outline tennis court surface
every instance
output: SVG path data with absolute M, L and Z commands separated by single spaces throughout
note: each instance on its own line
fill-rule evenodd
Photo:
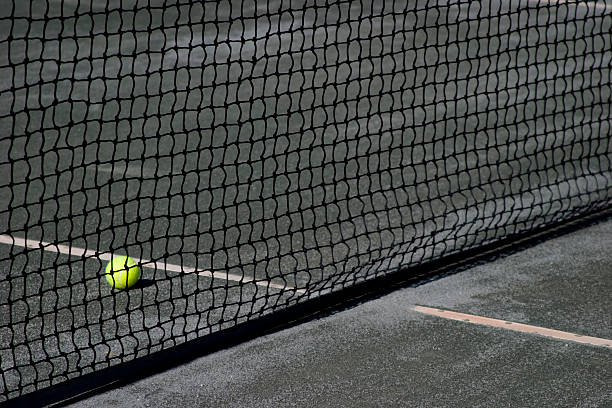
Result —
M 206 341 L 229 344 L 256 325 L 271 327 L 293 319 L 292 313 L 308 314 L 338 299 L 392 281 L 411 280 L 563 224 L 610 211 L 612 200 L 612 5 L 604 1 L 320 1 L 133 1 L 38 0 L 10 3 L 0 14 L 0 401 L 18 402 L 21 397 L 46 399 L 114 373 Z M 113 290 L 106 282 L 104 268 L 113 255 L 130 255 L 143 271 L 140 282 L 128 290 Z
M 612 217 L 604 221 L 546 240 L 442 278 L 410 285 L 386 295 L 250 341 L 194 360 L 162 373 L 80 401 L 70 407 L 132 406 L 317 407 L 554 407 L 607 407 L 612 405 L 612 347 L 579 343 L 587 335 L 612 342 L 612 258 L 608 255 L 612 244 Z M 447 311 L 519 323 L 581 335 L 570 341 L 513 331 L 511 325 L 500 328 L 457 321 L 415 312 L 416 305 Z

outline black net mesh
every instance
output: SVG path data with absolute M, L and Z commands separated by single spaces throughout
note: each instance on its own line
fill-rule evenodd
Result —
M 612 6 L 604 1 L 567 2 L 527 0 L 487 1 L 364 0 L 174 1 L 14 0 L 1 4 L 0 21 L 0 401 L 164 349 L 344 287 L 610 206 L 612 194 L 611 131 Z M 112 290 L 103 274 L 111 254 L 128 254 L 141 266 L 142 280 L 129 290 Z

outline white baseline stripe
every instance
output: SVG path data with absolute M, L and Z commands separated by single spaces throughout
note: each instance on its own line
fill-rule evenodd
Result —
M 267 287 L 290 291 L 295 291 L 299 293 L 304 293 L 305 289 L 298 289 L 285 285 L 272 282 L 257 280 L 234 274 L 218 272 L 214 272 L 207 270 L 197 270 L 196 268 L 136 258 L 131 258 L 137 263 L 144 267 L 146 267 L 181 273 L 196 273 L 201 276 L 205 276 L 210 278 L 219 279 L 244 283 L 252 282 L 258 286 Z M 113 255 L 107 252 L 101 253 L 87 249 L 22 238 L 5 235 L 0 235 L 0 243 L 28 248 L 37 249 L 79 257 L 88 257 L 97 258 L 104 261 L 110 261 Z
M 434 308 L 419 306 L 414 306 L 412 310 L 425 314 L 453 320 L 483 325 L 526 333 L 530 333 L 561 340 L 565 340 L 575 342 L 597 346 L 612 348 L 612 340 L 587 336 L 525 324 L 502 320 L 467 314 Z

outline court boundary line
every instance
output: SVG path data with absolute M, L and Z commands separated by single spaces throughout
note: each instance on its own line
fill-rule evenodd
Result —
M 500 328 L 523 333 L 536 334 L 544 337 L 574 342 L 612 349 L 612 339 L 607 339 L 589 336 L 531 325 L 504 320 L 457 312 L 449 310 L 418 305 L 414 305 L 411 309 L 417 312 L 446 319 L 491 327 Z
M 147 268 L 159 269 L 172 272 L 185 273 L 194 273 L 212 279 L 220 279 L 228 281 L 233 281 L 241 283 L 253 283 L 259 286 L 278 289 L 284 291 L 294 291 L 298 293 L 305 293 L 305 289 L 300 289 L 287 285 L 272 282 L 224 272 L 215 272 L 208 270 L 168 263 L 164 261 L 156 261 L 131 257 L 139 266 Z M 5 244 L 25 248 L 42 250 L 72 256 L 84 258 L 95 258 L 104 261 L 110 261 L 114 254 L 110 252 L 99 252 L 83 248 L 30 239 L 23 238 L 0 234 L 0 244 Z

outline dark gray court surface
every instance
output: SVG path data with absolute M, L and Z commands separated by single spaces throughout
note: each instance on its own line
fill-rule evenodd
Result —
M 612 16 L 605 2 L 566 3 L 521 1 L 471 2 L 385 1 L 230 1 L 208 2 L 116 0 L 110 2 L 37 0 L 0 7 L 0 358 L 2 362 L 0 394 L 8 396 L 157 351 L 275 311 L 330 290 L 335 290 L 553 223 L 610 207 L 611 183 Z M 105 262 L 99 255 L 111 252 L 175 264 L 180 271 L 145 267 L 140 285 L 127 292 L 113 292 L 103 278 Z M 95 251 L 86 257 L 53 252 L 58 244 Z M 215 279 L 191 271 L 195 269 L 238 275 L 246 281 Z M 25 249 L 12 241 L 16 238 L 49 243 Z M 286 290 L 254 284 L 252 279 L 284 285 Z
M 241 407 L 316 406 L 500 407 L 612 407 L 612 349 L 585 345 L 421 315 L 410 309 L 415 304 L 434 306 L 473 314 L 519 322 L 612 340 L 612 218 L 608 220 L 553 239 L 511 255 L 417 287 L 405 288 L 345 311 L 266 336 L 196 360 L 183 366 L 78 403 L 73 406 L 159 407 L 180 406 Z

